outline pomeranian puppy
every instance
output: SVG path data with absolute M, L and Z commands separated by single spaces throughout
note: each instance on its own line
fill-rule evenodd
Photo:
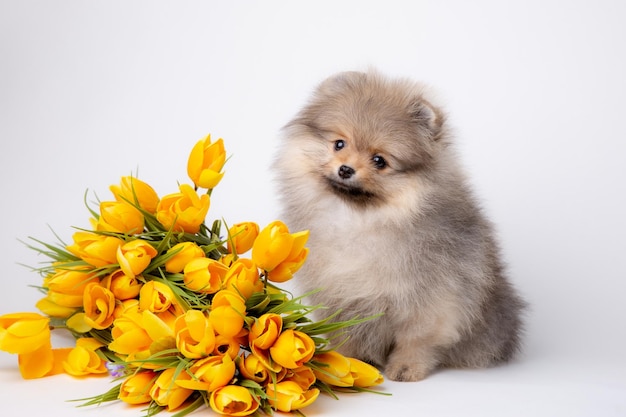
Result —
M 506 279 L 492 228 L 477 205 L 451 146 L 451 138 L 444 113 L 427 98 L 423 86 L 404 80 L 389 80 L 376 73 L 347 72 L 333 76 L 321 83 L 310 101 L 284 129 L 284 134 L 274 166 L 283 204 L 283 218 L 292 231 L 310 229 L 309 258 L 294 280 L 303 292 L 322 290 L 311 296 L 313 302 L 327 307 L 326 315 L 341 310 L 338 321 L 384 313 L 380 317 L 349 328 L 349 337 L 338 351 L 379 366 L 390 380 L 419 381 L 438 367 L 485 367 L 510 360 L 520 348 L 521 316 L 525 304 Z

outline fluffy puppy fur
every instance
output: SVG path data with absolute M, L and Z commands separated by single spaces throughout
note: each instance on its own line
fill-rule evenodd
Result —
M 320 289 L 310 300 L 328 307 L 328 314 L 341 309 L 340 320 L 385 313 L 380 317 L 349 329 L 349 338 L 339 351 L 379 366 L 390 380 L 414 381 L 423 379 L 438 366 L 465 367 L 485 367 L 509 360 L 519 350 L 523 302 L 506 279 L 490 223 L 485 219 L 468 186 L 454 154 L 444 113 L 427 99 L 423 87 L 407 80 L 389 80 L 376 73 L 349 72 L 332 76 L 319 86 L 310 101 L 284 129 L 284 135 L 274 167 L 284 208 L 282 217 L 292 230 L 310 229 L 309 258 L 294 280 L 303 292 Z

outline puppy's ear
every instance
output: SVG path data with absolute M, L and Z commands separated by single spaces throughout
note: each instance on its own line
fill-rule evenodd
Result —
M 444 119 L 442 112 L 422 97 L 417 97 L 409 104 L 409 113 L 411 120 L 418 128 L 420 132 L 435 141 L 439 140 L 441 136 Z

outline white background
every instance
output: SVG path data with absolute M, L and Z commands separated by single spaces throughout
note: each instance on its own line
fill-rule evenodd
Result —
M 0 250 L 0 313 L 34 310 L 40 277 L 19 264 L 34 266 L 44 260 L 18 242 L 32 236 L 52 243 L 52 229 L 67 241 L 72 236 L 71 226 L 88 227 L 83 197 L 86 188 L 109 200 L 108 186 L 133 172 L 163 195 L 177 191 L 177 182 L 187 182 L 185 167 L 190 147 L 207 133 L 224 138 L 230 155 L 225 178 L 215 191 L 209 219 L 224 217 L 230 223 L 252 219 L 263 225 L 274 219 L 279 211 L 270 169 L 280 129 L 295 113 L 318 82 L 336 71 L 374 67 L 391 76 L 405 76 L 426 82 L 438 91 L 457 133 L 460 154 L 487 213 L 497 225 L 512 280 L 531 304 L 524 354 L 513 364 L 489 370 L 444 370 L 419 383 L 386 383 L 380 388 L 394 396 L 343 395 L 339 402 L 324 397 L 306 411 L 307 415 L 534 416 L 626 416 L 626 302 L 626 219 L 626 126 L 626 5 L 620 1 L 358 1 L 169 2 L 149 1 L 0 1 L 0 196 Z M 118 405 L 89 410 L 79 409 L 64 400 L 99 394 L 109 387 L 108 379 L 75 380 L 65 375 L 36 381 L 21 381 L 14 356 L 0 352 L 0 401 L 3 415 L 109 415 L 139 416 L 140 410 Z

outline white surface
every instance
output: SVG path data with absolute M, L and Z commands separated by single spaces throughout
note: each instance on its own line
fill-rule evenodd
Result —
M 72 235 L 71 226 L 88 226 L 82 195 L 87 188 L 108 199 L 108 186 L 133 171 L 163 194 L 176 191 L 177 181 L 186 181 L 185 166 L 190 147 L 206 133 L 224 137 L 230 158 L 225 179 L 215 192 L 209 217 L 235 221 L 253 220 L 265 225 L 279 212 L 268 170 L 280 128 L 299 108 L 317 82 L 335 71 L 373 67 L 393 76 L 406 76 L 427 82 L 440 92 L 456 130 L 460 152 L 486 209 L 498 227 L 512 279 L 531 304 L 525 353 L 512 365 L 481 371 L 444 370 L 419 383 L 385 383 L 382 388 L 394 396 L 343 395 L 339 402 L 324 398 L 305 411 L 307 415 L 550 416 L 626 416 L 626 308 L 625 221 L 626 85 L 626 5 L 618 1 L 472 1 L 363 1 L 167 2 L 4 1 L 0 2 L 0 138 L 1 250 L 0 313 L 33 310 L 39 293 L 26 286 L 40 283 L 39 277 L 16 263 L 35 265 L 41 260 L 16 240 L 33 236 L 50 242 L 53 238 L 48 225 L 66 240 Z M 64 376 L 34 381 L 20 380 L 15 357 L 0 352 L 0 401 L 3 415 L 118 415 L 139 416 L 141 411 L 118 405 L 85 411 L 64 400 L 98 394 L 108 387 L 107 379 L 77 380 Z

